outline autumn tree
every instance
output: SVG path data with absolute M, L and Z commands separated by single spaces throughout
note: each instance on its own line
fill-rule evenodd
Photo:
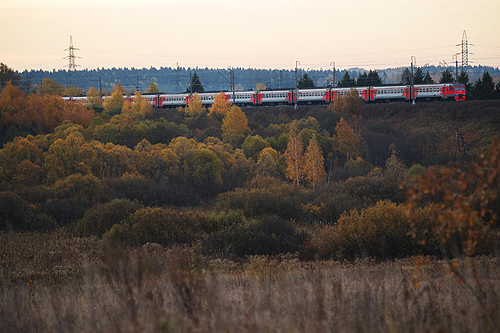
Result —
M 319 146 L 318 142 L 317 135 L 313 135 L 313 136 L 309 142 L 309 145 L 305 153 L 304 158 L 304 162 L 302 167 L 305 178 L 313 187 L 314 190 L 317 184 L 321 183 L 324 179 L 326 175 L 324 168 L 324 161 L 323 154 Z
M 255 90 L 260 91 L 266 90 L 267 88 L 268 87 L 264 84 L 260 82 L 256 84 L 255 89 Z
M 185 109 L 184 112 L 186 116 L 190 117 L 194 117 L 198 115 L 203 114 L 206 112 L 205 108 L 203 107 L 201 99 L 198 93 L 194 93 L 189 99 L 188 101 L 188 105 Z
M 472 255 L 483 246 L 482 242 L 489 231 L 493 230 L 497 231 L 500 225 L 500 141 L 495 139 L 488 149 L 481 151 L 477 158 L 464 168 L 454 167 L 432 167 L 428 169 L 425 175 L 407 184 L 407 198 L 411 212 L 417 207 L 431 203 L 437 204 L 440 209 L 439 217 L 436 224 L 429 230 L 443 245 L 452 241 L 465 254 Z M 455 255 L 456 253 L 444 253 Z
M 224 92 L 220 92 L 219 94 L 215 96 L 214 101 L 212 105 L 209 109 L 209 111 L 210 115 L 215 114 L 227 114 L 229 111 L 231 107 L 231 102 L 227 99 L 225 94 Z
M 3 124 L 22 124 L 23 127 L 29 128 L 32 124 L 32 120 L 29 115 L 26 108 L 26 100 L 23 93 L 19 89 L 18 87 L 14 86 L 11 82 L 7 82 L 5 86 L 2 90 L 0 96 L 0 119 Z
M 107 97 L 104 101 L 104 105 L 103 106 L 105 111 L 109 114 L 113 114 L 120 113 L 122 109 L 125 98 L 123 96 L 125 92 L 124 91 L 124 87 L 119 84 L 114 87 L 111 97 Z
M 53 142 L 45 156 L 44 165 L 49 180 L 56 180 L 76 173 L 87 174 L 90 170 L 90 166 L 85 162 L 89 160 L 91 156 L 91 151 L 86 143 L 82 134 L 78 132 L 71 132 L 66 139 L 58 139 Z
M 391 151 L 391 156 L 386 160 L 385 167 L 386 165 L 385 173 L 386 177 L 390 180 L 397 182 L 401 181 L 404 177 L 406 173 L 407 169 L 405 165 L 398 156 L 398 151 L 394 143 L 391 143 L 389 147 L 390 153 Z
M 257 160 L 257 157 L 260 152 L 265 148 L 270 146 L 270 144 L 260 136 L 259 135 L 255 135 L 255 136 L 250 135 L 248 136 L 247 136 L 243 144 L 242 145 L 242 149 L 245 154 L 248 158 L 252 158 L 254 161 Z
M 83 93 L 81 88 L 76 87 L 72 85 L 71 86 L 65 89 L 64 92 L 63 96 L 67 96 L 72 97 L 81 96 Z
M 142 97 L 142 95 L 140 91 L 136 91 L 135 93 L 133 105 L 133 109 L 134 113 L 139 114 L 145 115 L 151 112 L 152 110 L 152 106 L 151 104 L 146 98 Z
M 18 74 L 6 65 L 2 63 L 0 63 L 0 90 L 3 89 L 8 82 L 18 84 L 18 81 L 21 80 L 21 75 Z
M 244 113 L 239 106 L 232 106 L 229 111 L 229 112 L 223 120 L 222 127 L 223 133 L 223 137 L 226 142 L 228 142 L 231 136 L 236 135 L 241 135 L 248 126 L 248 121 Z
M 28 161 L 36 165 L 42 165 L 43 161 L 43 151 L 34 141 L 34 137 L 29 134 L 26 138 L 22 137 L 17 137 L 12 141 L 9 142 L 4 145 L 3 149 L 0 149 L 0 181 L 10 181 L 15 174 L 19 171 L 19 164 L 23 161 Z M 23 163 L 27 166 L 26 162 Z
M 66 88 L 62 84 L 58 83 L 53 80 L 49 78 L 44 78 L 41 82 L 40 86 L 38 87 L 37 94 L 40 95 L 44 94 L 43 95 L 47 94 L 63 96 L 65 92 Z
M 278 152 L 272 148 L 268 147 L 260 151 L 258 155 L 257 166 L 257 174 L 266 177 L 274 177 L 277 173 L 277 169 L 279 162 Z
M 300 185 L 300 181 L 302 168 L 303 154 L 303 148 L 302 143 L 299 137 L 297 128 L 291 123 L 289 130 L 289 135 L 287 148 L 285 152 L 285 157 L 287 168 L 286 168 L 289 179 L 296 183 L 297 186 Z
M 335 127 L 336 134 L 334 136 L 334 141 L 336 144 L 336 150 L 342 154 L 346 155 L 346 161 L 349 161 L 350 157 L 355 158 L 357 154 L 357 149 L 359 142 L 359 137 L 355 134 L 353 130 L 342 117 Z
M 156 83 L 155 82 L 151 82 L 149 86 L 145 91 L 145 93 L 152 94 L 158 94 L 160 92 L 158 87 Z
M 90 108 L 101 108 L 102 106 L 102 100 L 98 92 L 93 86 L 89 88 L 87 92 L 87 106 Z
M 355 115 L 359 115 L 363 109 L 364 103 L 359 94 L 357 90 L 352 87 L 349 92 L 344 95 L 336 95 L 328 106 L 328 109 L 339 113 Z

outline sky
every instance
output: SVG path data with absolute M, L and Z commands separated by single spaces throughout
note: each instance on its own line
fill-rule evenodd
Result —
M 231 67 L 288 69 L 295 68 L 297 60 L 300 69 L 330 69 L 333 61 L 337 69 L 358 67 L 372 69 L 409 66 L 413 55 L 417 66 L 434 65 L 444 62 L 454 66 L 454 55 L 461 52 L 462 33 L 466 30 L 469 42 L 469 65 L 485 65 L 500 67 L 500 0 L 250 0 L 144 0 L 140 1 L 122 0 L 0 0 L 0 61 L 19 71 L 34 69 L 55 70 L 67 68 L 69 40 L 72 35 L 78 68 L 158 67 L 225 68 Z

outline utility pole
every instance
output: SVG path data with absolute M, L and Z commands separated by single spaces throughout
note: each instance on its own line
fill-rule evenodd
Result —
M 335 84 L 335 75 L 336 73 L 335 62 L 330 62 L 330 65 L 333 65 L 332 70 L 332 77 L 331 88 L 333 88 Z
M 412 104 L 415 104 L 415 99 L 414 82 L 414 65 L 416 65 L 416 58 L 415 56 L 411 56 L 411 82 L 410 95 L 412 100 Z
M 466 32 L 464 29 L 463 33 L 461 45 L 462 51 L 462 71 L 463 69 L 468 67 L 468 45 L 469 45 Z
M 136 92 L 139 91 L 139 78 L 137 72 L 136 73 Z
M 456 83 L 458 83 L 458 53 L 453 56 L 455 58 L 456 66 L 455 74 L 456 78 L 455 79 Z
M 190 77 L 189 90 L 189 95 L 191 99 L 192 96 L 192 74 L 191 72 L 189 73 Z
M 279 84 L 279 89 L 283 88 L 282 87 L 282 81 L 283 71 L 281 70 L 280 69 L 278 74 Z
M 230 74 L 231 86 L 233 101 L 233 105 L 235 105 L 235 81 L 234 70 L 231 66 L 230 69 Z
M 295 84 L 294 101 L 295 102 L 294 109 L 297 110 L 298 108 L 298 66 L 300 63 L 300 61 L 296 61 L 295 74 Z
M 101 100 L 102 98 L 102 87 L 101 80 L 101 76 L 99 76 L 99 96 Z
M 67 59 L 69 60 L 68 69 L 68 77 L 69 75 L 68 84 L 68 88 L 71 84 L 71 70 L 75 71 L 77 66 L 75 62 L 75 59 L 81 57 L 76 57 L 74 51 L 79 49 L 74 47 L 73 45 L 72 36 L 70 36 L 70 41 L 69 48 L 64 50 L 69 52 L 68 56 L 67 56 L 62 59 Z

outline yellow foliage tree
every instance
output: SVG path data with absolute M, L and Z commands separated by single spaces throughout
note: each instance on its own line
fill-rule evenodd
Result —
M 37 90 L 37 95 L 43 95 L 47 94 L 63 96 L 66 89 L 64 85 L 60 84 L 49 78 L 44 78 L 41 82 L 40 88 L 39 86 Z
M 230 101 L 226 99 L 226 94 L 225 96 L 224 92 L 220 92 L 219 94 L 215 96 L 214 101 L 214 102 L 210 108 L 209 111 L 210 114 L 227 114 L 229 111 L 231 107 L 231 103 Z
M 145 93 L 147 93 L 156 94 L 160 92 L 158 87 L 156 83 L 155 82 L 151 82 L 149 86 L 145 91 Z
M 350 157 L 357 158 L 357 150 L 359 142 L 359 138 L 352 129 L 342 117 L 335 127 L 336 133 L 334 136 L 334 140 L 337 146 L 336 150 L 343 154 L 345 154 L 348 162 Z
M 357 90 L 352 88 L 349 92 L 344 95 L 336 95 L 328 106 L 328 110 L 329 109 L 335 112 L 346 114 L 359 115 L 363 109 L 364 103 L 362 99 L 360 98 Z
M 76 87 L 72 85 L 64 90 L 64 96 L 74 97 L 77 96 L 81 96 L 82 94 L 83 93 L 81 88 Z
M 323 155 L 318 143 L 317 136 L 314 134 L 310 141 L 304 157 L 303 169 L 303 173 L 305 177 L 313 187 L 314 190 L 317 184 L 323 181 L 326 175 L 324 168 L 324 160 Z
M 300 185 L 301 169 L 302 162 L 303 158 L 303 147 L 296 126 L 292 124 L 290 125 L 288 142 L 286 151 L 285 152 L 285 158 L 287 166 L 286 170 L 289 178 L 298 185 Z
M 140 91 L 136 91 L 134 99 L 133 109 L 134 113 L 139 113 L 143 115 L 147 114 L 147 113 L 151 112 L 152 108 L 151 104 L 146 98 L 142 97 L 142 95 Z
M 94 87 L 90 87 L 87 92 L 87 106 L 91 108 L 94 107 L 102 107 L 102 100 L 99 95 L 99 93 Z
M 238 134 L 242 134 L 248 125 L 248 121 L 243 111 L 237 106 L 232 106 L 229 112 L 226 116 L 223 121 L 222 127 L 223 133 L 223 138 L 226 142 L 231 135 Z
M 205 108 L 203 107 L 201 99 L 198 93 L 194 93 L 190 99 L 189 97 L 189 102 L 187 107 L 186 107 L 184 111 L 186 115 L 186 116 L 193 117 L 200 114 L 205 113 Z
M 267 89 L 266 85 L 265 85 L 262 83 L 257 83 L 256 86 L 256 90 L 259 91 L 265 90 Z
M 120 85 L 118 83 L 113 90 L 111 97 L 106 98 L 103 105 L 106 112 L 117 112 L 115 111 L 121 112 L 121 110 L 123 106 L 124 100 L 125 100 L 123 96 L 125 92 L 124 88 Z

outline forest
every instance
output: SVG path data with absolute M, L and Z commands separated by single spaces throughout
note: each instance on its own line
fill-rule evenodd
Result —
M 0 232 L 2 292 L 0 323 L 14 331 L 37 330 L 198 331 L 223 329 L 248 331 L 301 330 L 313 327 L 320 331 L 376 330 L 488 331 L 498 327 L 500 224 L 500 104 L 498 100 L 442 102 L 364 104 L 355 91 L 335 99 L 329 106 L 317 105 L 240 108 L 226 100 L 224 94 L 216 94 L 214 104 L 207 110 L 195 92 L 186 108 L 156 110 L 137 91 L 133 102 L 123 98 L 124 88 L 118 84 L 103 103 L 95 89 L 89 89 L 87 103 L 64 102 L 58 95 L 27 94 L 8 82 L 0 93 Z M 48 309 L 43 315 L 21 294 L 25 292 Z M 289 298 L 293 295 L 304 295 L 298 303 Z M 83 313 L 74 304 L 85 303 Z M 430 306 L 434 301 L 441 305 L 435 310 Z M 69 290 L 82 287 L 74 296 Z M 24 320 L 17 312 L 29 313 Z

